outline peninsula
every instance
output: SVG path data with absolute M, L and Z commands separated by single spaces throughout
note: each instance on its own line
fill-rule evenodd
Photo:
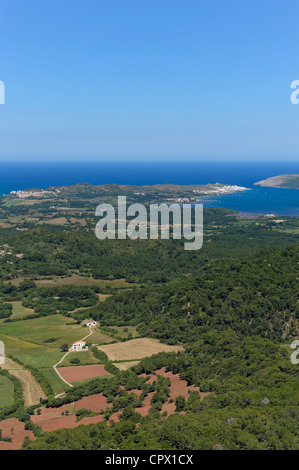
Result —
M 259 186 L 268 187 L 280 188 L 293 189 L 299 189 L 299 174 L 286 174 L 284 175 L 280 175 L 273 177 L 271 177 L 261 181 L 255 183 L 255 185 Z

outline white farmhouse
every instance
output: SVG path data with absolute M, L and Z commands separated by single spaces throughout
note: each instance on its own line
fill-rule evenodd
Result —
M 86 342 L 82 341 L 78 341 L 74 343 L 71 348 L 74 351 L 80 351 L 84 349 L 85 350 L 89 349 L 88 348 L 87 346 L 86 348 Z
M 83 323 L 84 324 L 90 327 L 93 327 L 97 325 L 97 322 L 92 319 L 88 320 L 84 320 Z

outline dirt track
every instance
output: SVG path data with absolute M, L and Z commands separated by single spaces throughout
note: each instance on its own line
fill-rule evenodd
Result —
M 6 357 L 5 360 L 5 364 L 0 366 L 4 369 L 8 370 L 10 374 L 15 376 L 20 381 L 22 386 L 25 403 L 26 406 L 31 406 L 39 403 L 41 398 L 46 398 L 46 397 L 40 386 L 36 381 L 29 371 L 21 368 L 21 366 L 10 359 Z

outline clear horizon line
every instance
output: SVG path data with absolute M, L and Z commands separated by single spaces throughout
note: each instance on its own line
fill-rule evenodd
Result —
M 240 164 L 245 163 L 252 163 L 256 164 L 261 163 L 293 163 L 299 163 L 298 160 L 268 160 L 270 159 L 262 160 L 232 160 L 228 159 L 226 160 L 222 159 L 216 160 L 173 160 L 169 159 L 163 160 L 122 160 L 97 160 L 93 159 L 89 160 L 83 159 L 81 160 L 77 159 L 55 160 L 57 159 L 47 160 L 27 160 L 23 159 L 19 160 L 12 159 L 2 160 L 0 158 L 0 163 L 112 163 L 156 163 L 154 164 L 161 163 L 213 163 L 236 163 Z

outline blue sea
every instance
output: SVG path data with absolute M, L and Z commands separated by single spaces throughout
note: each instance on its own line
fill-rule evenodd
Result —
M 106 184 L 113 183 L 120 184 L 145 185 L 164 184 L 168 183 L 185 185 L 196 184 L 221 183 L 248 187 L 250 191 L 240 192 L 228 195 L 223 195 L 204 199 L 204 205 L 208 207 L 220 207 L 238 210 L 242 212 L 266 214 L 271 213 L 279 215 L 299 216 L 299 190 L 295 190 L 255 187 L 254 183 L 263 179 L 281 174 L 299 173 L 299 162 L 139 162 L 31 162 L 0 162 L 0 194 L 7 194 L 11 191 L 36 187 L 45 189 L 50 186 L 70 185 L 83 182 L 94 184 Z

